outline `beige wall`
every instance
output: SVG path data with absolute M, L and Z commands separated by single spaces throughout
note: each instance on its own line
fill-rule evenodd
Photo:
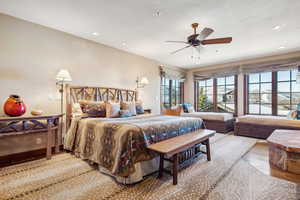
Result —
M 29 113 L 32 108 L 38 108 L 42 109 L 46 112 L 55 113 L 59 112 L 59 94 L 55 84 L 55 76 L 59 69 L 63 68 L 69 70 L 73 80 L 72 85 L 103 86 L 134 89 L 136 85 L 135 82 L 137 76 L 146 76 L 151 83 L 139 91 L 140 97 L 143 100 L 145 108 L 151 108 L 154 113 L 159 113 L 160 105 L 160 80 L 158 67 L 160 63 L 149 59 L 122 51 L 103 45 L 35 24 L 18 19 L 5 15 L 0 14 L 0 90 L 0 113 L 3 113 L 2 104 L 10 94 L 18 94 L 23 98 Z M 23 145 L 24 149 L 33 148 L 37 141 L 31 141 L 31 136 L 27 140 L 21 139 L 19 145 Z M 13 143 L 0 140 L 6 144 L 2 148 L 7 148 L 12 145 L 18 145 L 15 139 Z M 0 145 L 0 154 L 1 156 L 1 143 Z

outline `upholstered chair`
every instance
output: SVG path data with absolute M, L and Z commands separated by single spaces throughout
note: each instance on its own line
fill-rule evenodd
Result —
M 180 116 L 180 115 L 182 111 L 182 107 L 181 105 L 177 105 L 176 108 L 167 109 L 163 107 L 162 110 L 162 114 L 165 115 Z

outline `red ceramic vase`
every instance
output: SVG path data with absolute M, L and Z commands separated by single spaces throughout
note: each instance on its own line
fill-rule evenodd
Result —
M 26 107 L 24 103 L 21 99 L 20 96 L 16 95 L 10 95 L 8 99 L 6 101 L 4 105 L 4 112 L 9 116 L 16 117 L 14 116 L 19 116 L 23 115 L 26 111 Z

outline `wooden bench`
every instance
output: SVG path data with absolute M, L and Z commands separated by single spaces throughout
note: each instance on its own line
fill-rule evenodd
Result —
M 167 171 L 164 168 L 164 161 L 168 161 L 172 163 L 173 171 L 172 176 L 173 174 L 173 184 L 176 185 L 178 181 L 177 182 L 178 172 L 178 153 L 180 153 L 200 143 L 206 146 L 206 152 L 201 152 L 206 154 L 207 156 L 207 160 L 210 161 L 211 159 L 209 138 L 213 136 L 217 132 L 213 130 L 203 129 L 201 129 L 187 134 L 185 134 L 165 140 L 148 146 L 149 147 L 147 148 L 160 154 L 159 174 L 158 177 L 161 178 L 163 174 L 163 171 Z M 171 159 L 165 158 L 165 156 L 168 157 L 172 157 Z

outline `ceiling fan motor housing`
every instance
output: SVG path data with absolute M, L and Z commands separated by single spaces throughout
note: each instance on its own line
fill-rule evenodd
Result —
M 200 35 L 198 34 L 192 34 L 194 35 L 190 35 L 187 39 L 188 43 L 194 46 L 196 46 L 200 45 L 200 43 L 201 41 L 197 39 L 196 38 Z

